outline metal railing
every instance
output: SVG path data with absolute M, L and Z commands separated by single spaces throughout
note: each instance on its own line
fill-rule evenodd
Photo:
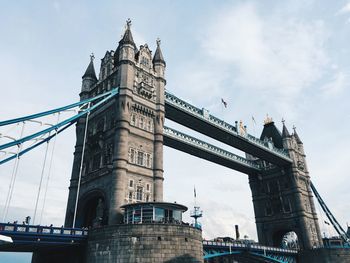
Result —
M 175 139 L 194 146 L 201 149 L 212 153 L 221 157 L 251 168 L 256 170 L 260 170 L 261 168 L 259 165 L 252 161 L 246 159 L 240 156 L 227 151 L 210 144 L 178 131 L 168 127 L 164 127 L 163 131 L 165 135 Z
M 203 246 L 207 246 L 220 248 L 235 249 L 249 249 L 259 251 L 273 252 L 294 254 L 298 254 L 298 250 L 294 249 L 288 249 L 273 247 L 264 246 L 256 244 L 246 243 L 240 243 L 226 242 L 208 241 L 204 241 L 206 240 L 202 241 L 203 245 Z
M 61 227 L 47 226 L 43 226 L 18 224 L 4 223 L 0 223 L 0 233 L 4 234 L 5 235 L 9 235 L 18 233 L 27 234 L 37 234 L 42 235 L 40 234 L 49 235 L 60 235 L 67 236 L 80 237 L 84 237 L 88 235 L 88 230 L 83 228 L 67 228 Z
M 180 99 L 174 95 L 168 92 L 165 92 L 165 102 L 192 115 L 217 127 L 226 131 L 234 136 L 238 136 L 245 139 L 254 144 L 268 151 L 272 152 L 276 154 L 284 159 L 290 160 L 288 153 L 284 149 L 280 149 L 268 144 L 268 142 L 265 142 L 247 133 L 241 134 L 237 131 L 237 127 L 230 124 L 210 114 L 205 110 L 200 109 Z

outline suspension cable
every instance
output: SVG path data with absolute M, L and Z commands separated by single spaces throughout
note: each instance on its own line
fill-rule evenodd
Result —
M 20 154 L 23 144 L 24 143 L 20 143 L 18 146 L 17 152 L 16 154 L 14 166 L 13 168 L 8 192 L 4 208 L 3 216 L 3 220 L 1 221 L 5 222 L 7 217 L 9 207 L 11 202 L 13 191 L 14 185 L 15 187 L 15 182 L 17 174 L 20 158 Z M 25 123 L 26 122 L 22 122 L 22 126 L 20 135 L 20 139 L 22 139 L 24 133 Z
M 80 164 L 78 181 L 76 198 L 75 203 L 74 215 L 73 219 L 73 223 L 72 227 L 75 228 L 76 218 L 77 211 L 78 201 L 79 196 L 81 179 L 82 173 L 82 169 L 84 158 L 85 147 L 87 134 L 88 124 L 90 112 L 90 110 L 87 114 L 85 125 L 84 137 L 82 151 L 81 160 Z M 89 101 L 88 108 L 90 107 L 90 103 Z
M 37 211 L 37 208 L 39 200 L 41 189 L 43 179 L 44 175 L 45 168 L 46 164 L 48 150 L 50 141 L 47 141 L 45 153 L 44 158 L 44 160 L 41 173 L 40 181 L 38 189 L 37 197 L 36 200 L 34 213 L 33 220 L 33 225 L 35 222 L 36 215 Z M 50 137 L 50 134 L 49 135 Z
M 40 217 L 39 224 L 41 224 L 42 219 L 46 202 L 46 199 L 49 182 L 50 178 L 52 165 L 54 152 L 55 148 L 55 146 L 57 138 L 58 131 L 56 128 L 55 133 L 55 137 L 53 143 L 51 152 L 51 156 L 48 173 L 46 183 L 44 195 L 42 209 L 41 208 L 41 213 Z M 59 122 L 60 114 L 59 112 L 57 118 L 57 123 Z

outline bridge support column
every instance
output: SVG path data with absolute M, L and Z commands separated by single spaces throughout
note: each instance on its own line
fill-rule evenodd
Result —
M 162 111 L 156 118 L 155 122 L 154 151 L 154 157 L 155 155 L 154 162 L 154 198 L 153 196 L 154 201 L 159 202 L 163 201 L 163 180 L 164 182 L 163 173 L 163 136 L 164 118 L 164 114 Z
M 291 136 L 284 125 L 282 134 L 278 131 L 273 122 L 269 122 L 265 124 L 261 139 L 269 140 L 273 145 L 278 145 L 288 151 L 292 164 L 281 167 L 262 162 L 264 169 L 258 174 L 249 174 L 249 181 L 252 193 L 254 206 L 259 243 L 263 245 L 272 246 L 281 246 L 284 235 L 293 231 L 298 237 L 298 244 L 301 249 L 309 249 L 323 245 L 312 194 L 310 187 L 310 177 L 307 168 L 303 145 L 299 137 L 296 132 Z

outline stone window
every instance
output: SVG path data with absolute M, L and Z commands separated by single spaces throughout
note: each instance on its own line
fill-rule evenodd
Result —
M 143 165 L 144 161 L 144 153 L 140 151 L 138 152 L 137 161 L 138 166 L 139 165 Z
M 129 148 L 129 163 L 135 164 L 149 168 L 153 167 L 152 166 L 152 154 L 143 152 L 143 151 L 132 148 Z
M 130 116 L 130 125 L 137 127 L 146 131 L 153 132 L 153 121 L 152 117 L 141 116 L 140 114 L 136 113 L 132 113 Z
M 130 190 L 129 195 L 129 202 L 132 202 L 133 196 L 133 194 Z
M 135 150 L 134 149 L 130 149 L 130 155 L 129 159 L 131 160 L 128 160 L 132 163 L 136 162 L 134 161 L 135 159 Z
M 150 191 L 150 185 L 148 184 L 146 184 L 146 190 L 149 191 Z
M 105 153 L 104 164 L 108 164 L 112 162 L 113 150 L 113 143 L 109 143 L 105 149 Z
M 134 184 L 134 182 L 135 181 L 131 180 L 129 182 L 129 187 L 133 188 Z
M 145 65 L 146 66 L 150 65 L 149 64 L 149 59 L 145 58 L 147 57 L 142 56 L 141 60 L 141 64 Z
M 135 127 L 136 123 L 136 116 L 137 115 L 133 114 L 131 116 L 131 125 L 134 125 Z
M 142 129 L 144 129 L 144 118 L 142 117 L 140 117 L 139 127 Z
M 137 186 L 136 195 L 136 200 L 138 201 L 142 201 L 143 195 L 143 188 L 141 186 Z

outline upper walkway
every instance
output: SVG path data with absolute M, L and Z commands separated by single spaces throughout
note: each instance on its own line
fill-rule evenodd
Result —
M 261 170 L 260 166 L 255 162 L 242 157 L 210 144 L 204 141 L 198 139 L 176 130 L 168 127 L 164 127 L 163 133 L 164 139 L 164 145 L 168 146 L 173 148 L 187 153 L 197 157 L 202 158 L 220 165 L 248 174 L 256 172 Z
M 6 223 L 0 223 L 0 234 L 6 236 L 11 237 L 14 243 L 0 243 L 0 251 L 32 252 L 38 249 L 50 247 L 59 247 L 74 246 L 81 245 L 87 238 L 88 232 L 86 229 L 70 228 L 48 226 L 30 225 L 26 225 Z
M 165 116 L 169 119 L 194 130 L 217 140 L 234 147 L 256 157 L 277 165 L 283 165 L 290 164 L 292 161 L 286 151 L 269 145 L 269 144 L 243 131 L 240 132 L 238 127 L 225 122 L 210 114 L 207 110 L 198 108 L 180 99 L 174 95 L 168 92 L 165 92 Z

